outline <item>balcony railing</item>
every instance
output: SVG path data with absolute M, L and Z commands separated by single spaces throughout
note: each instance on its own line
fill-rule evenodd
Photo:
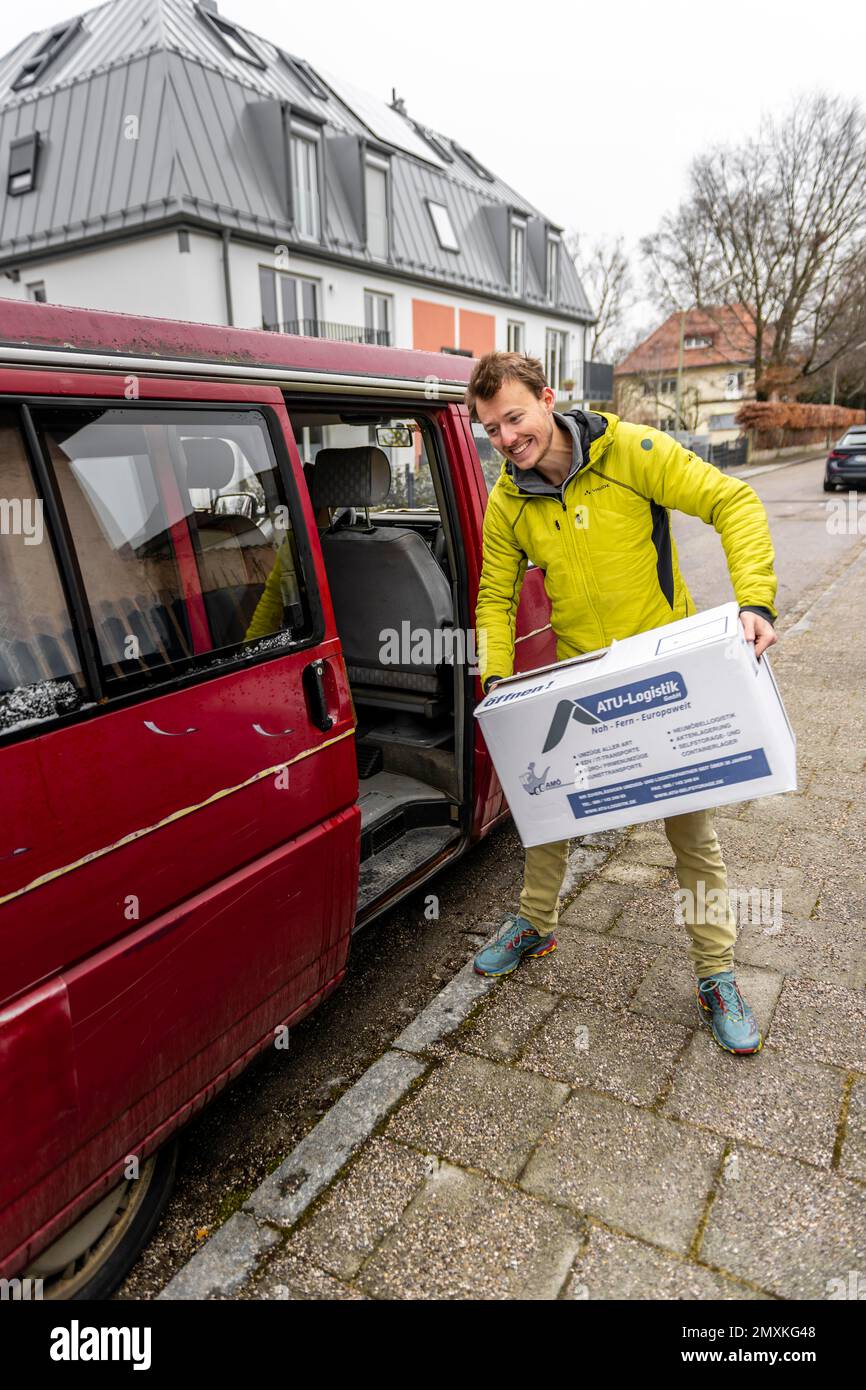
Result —
M 336 323 L 315 318 L 303 318 L 276 323 L 262 322 L 265 330 L 326 339 L 341 342 L 391 346 L 391 332 L 387 329 L 378 329 L 357 325 Z

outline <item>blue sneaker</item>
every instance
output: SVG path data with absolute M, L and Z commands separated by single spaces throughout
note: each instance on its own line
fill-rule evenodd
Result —
M 508 913 L 493 943 L 480 951 L 474 961 L 474 972 L 488 976 L 504 976 L 515 970 L 524 956 L 536 957 L 545 955 L 556 949 L 556 939 L 552 933 L 545 936 L 540 935 L 527 919 L 517 914 Z
M 702 1020 L 710 1025 L 714 1038 L 721 1047 L 737 1055 L 755 1053 L 762 1048 L 762 1039 L 756 1018 L 741 994 L 732 969 L 698 979 L 696 994 L 699 1011 Z

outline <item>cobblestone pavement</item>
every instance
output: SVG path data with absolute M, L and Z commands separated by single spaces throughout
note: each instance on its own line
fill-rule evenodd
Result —
M 572 845 L 570 890 L 561 917 L 557 951 L 498 981 L 483 980 L 467 966 L 164 1290 L 160 1298 L 825 1299 L 854 1273 L 866 1284 L 866 855 L 866 687 L 861 634 L 866 628 L 866 551 L 803 618 L 792 620 L 770 658 L 798 739 L 799 791 L 720 809 L 715 819 L 732 887 L 775 892 L 773 917 L 740 921 L 736 975 L 766 1034 L 761 1053 L 737 1058 L 721 1050 L 698 1020 L 685 928 L 675 923 L 673 858 L 660 822 L 588 837 Z

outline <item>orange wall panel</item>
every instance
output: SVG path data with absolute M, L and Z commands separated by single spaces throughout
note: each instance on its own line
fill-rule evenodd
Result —
M 455 315 L 454 306 L 414 299 L 412 303 L 413 321 L 413 345 L 415 349 L 438 352 L 444 347 L 455 347 Z
M 460 336 L 459 347 L 471 350 L 475 357 L 479 357 L 495 349 L 495 317 L 491 315 L 461 308 L 459 312 L 460 326 Z

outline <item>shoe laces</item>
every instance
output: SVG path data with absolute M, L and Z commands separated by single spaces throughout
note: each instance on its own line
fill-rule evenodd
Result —
M 734 1021 L 741 1021 L 745 1019 L 744 1003 L 735 979 L 711 977 L 710 979 L 702 982 L 700 988 L 702 993 L 713 993 L 718 992 L 724 1008 Z
M 510 939 L 509 944 L 516 949 L 525 929 L 523 925 L 518 925 L 519 915 L 511 912 L 505 917 L 495 939 L 497 945 L 505 944 Z

